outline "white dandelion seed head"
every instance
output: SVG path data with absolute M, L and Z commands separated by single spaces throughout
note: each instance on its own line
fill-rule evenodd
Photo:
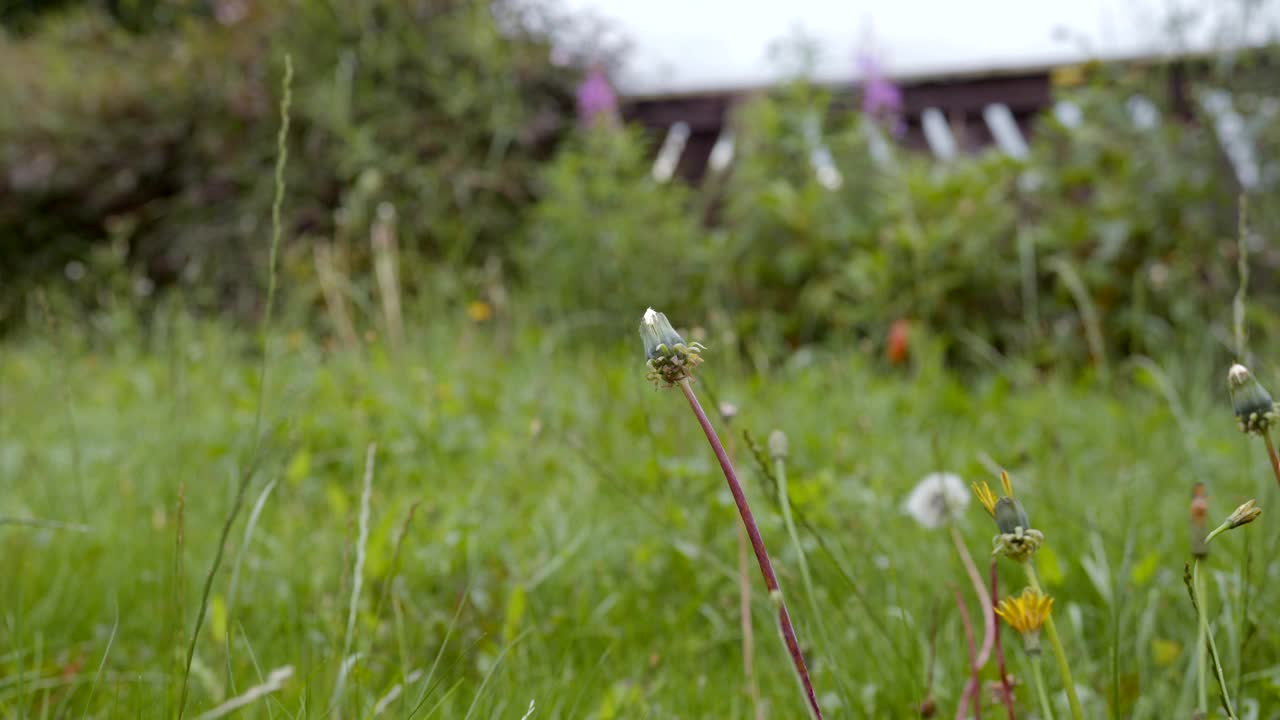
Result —
M 936 472 L 925 476 L 910 493 L 904 504 L 904 510 L 925 528 L 936 528 L 963 512 L 970 499 L 970 493 L 959 475 L 945 472 Z

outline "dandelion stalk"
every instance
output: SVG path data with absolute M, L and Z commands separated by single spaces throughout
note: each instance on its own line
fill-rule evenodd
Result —
M 1264 442 L 1270 461 L 1273 472 L 1279 484 L 1280 482 L 1280 455 L 1278 455 L 1269 431 L 1263 433 Z
M 1015 716 L 1013 692 L 1007 671 L 1001 641 L 999 628 L 996 619 L 994 601 L 988 611 L 991 623 L 994 627 L 994 649 L 997 660 L 1002 692 L 1002 699 L 1007 708 L 1009 720 L 1015 720 Z M 991 562 L 990 571 L 991 586 L 990 591 L 990 597 L 994 599 L 999 596 L 998 582 L 997 561 L 994 557 Z
M 1198 574 L 1199 561 L 1197 557 L 1193 572 L 1193 582 L 1196 586 L 1192 601 L 1197 605 L 1197 681 L 1198 699 L 1197 710 L 1207 716 L 1208 706 L 1207 681 L 1207 647 L 1209 634 L 1207 619 L 1205 613 L 1199 611 L 1199 603 L 1195 603 L 1195 596 L 1204 597 L 1203 581 Z
M 1207 538 L 1209 533 L 1206 523 L 1208 511 L 1208 500 L 1204 484 L 1198 482 L 1193 485 L 1190 509 L 1190 547 L 1192 556 L 1198 559 L 1207 557 L 1209 553 Z M 1208 708 L 1206 647 L 1207 624 L 1197 623 L 1196 639 L 1197 713 L 1204 714 Z
M 976 668 L 976 656 L 974 646 L 974 636 L 973 627 L 963 597 L 959 589 L 954 589 L 953 592 L 963 627 L 970 666 Z M 966 688 L 962 694 L 956 713 L 956 720 L 965 720 L 968 709 L 972 706 L 975 720 L 979 720 L 981 711 L 980 699 L 973 694 L 971 684 L 966 684 Z
M 1046 720 L 1052 720 L 1055 718 L 1047 693 L 1041 665 L 1041 659 L 1039 655 L 1031 656 L 1031 662 L 1033 678 L 1041 708 L 1041 712 Z
M 975 657 L 971 659 L 971 677 L 964 691 L 962 707 L 969 698 L 978 695 L 981 686 L 980 671 L 988 662 L 995 639 L 996 630 L 993 613 L 992 599 L 988 592 L 974 561 L 963 541 L 957 528 L 953 524 L 949 526 L 951 536 L 963 564 L 978 597 L 984 620 L 984 634 L 982 644 Z
M 689 378 L 685 377 L 677 381 L 718 460 L 732 494 L 763 576 L 770 597 L 778 607 L 779 627 L 799 680 L 803 688 L 810 711 L 817 720 L 821 720 L 822 715 L 794 629 L 771 562 L 748 502 L 729 458 L 723 446 L 693 390 Z
M 812 715 L 817 720 L 822 720 L 822 713 L 773 567 L 742 487 L 726 451 L 692 388 L 691 382 L 693 371 L 702 362 L 701 351 L 706 348 L 697 343 L 686 344 L 664 315 L 649 308 L 640 324 L 640 334 L 644 342 L 649 378 L 659 385 L 680 387 L 717 458 L 734 499 L 768 590 L 770 599 L 778 608 L 779 628 Z
M 1208 631 L 1207 617 L 1203 603 L 1204 598 L 1202 581 L 1199 574 L 1199 559 L 1194 559 L 1188 570 L 1184 570 L 1184 581 L 1187 587 L 1203 633 L 1207 640 L 1208 649 L 1210 660 L 1214 669 L 1215 679 L 1219 688 L 1221 702 L 1229 720 L 1234 720 L 1236 717 L 1230 700 L 1224 673 L 1221 664 L 1220 659 L 1212 633 Z
M 1236 508 L 1222 523 L 1205 537 L 1200 551 L 1193 555 L 1193 561 L 1184 567 L 1184 580 L 1197 615 L 1200 660 L 1198 673 L 1200 677 L 1198 710 L 1206 712 L 1208 703 L 1204 677 L 1206 666 L 1203 655 L 1206 644 L 1220 693 L 1221 701 L 1228 718 L 1236 718 L 1230 701 L 1225 676 L 1213 636 L 1208 627 L 1207 613 L 1204 604 L 1206 596 L 1203 580 L 1199 572 L 1200 562 L 1208 554 L 1207 545 L 1215 538 L 1225 532 L 1251 523 L 1263 513 L 1254 500 L 1250 499 Z
M 1045 634 L 1053 650 L 1065 690 L 1066 690 L 1073 720 L 1083 720 L 1084 716 L 1071 674 L 1069 664 L 1054 621 L 1051 614 L 1045 619 L 1044 626 Z M 1038 592 L 1043 592 L 1034 566 L 1029 560 L 1022 563 L 1027 575 L 1030 586 Z

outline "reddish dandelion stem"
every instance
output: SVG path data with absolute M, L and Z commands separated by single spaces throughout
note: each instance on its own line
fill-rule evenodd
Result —
M 729 458 L 724 448 L 693 390 L 689 380 L 685 377 L 679 384 L 716 455 L 734 499 L 770 595 L 777 605 L 780 630 L 813 716 L 818 720 L 822 720 L 822 715 L 812 683 L 769 557 L 745 495 Z
M 1277 455 L 1276 449 L 1271 438 L 1269 428 L 1262 433 L 1272 468 L 1278 482 L 1280 482 L 1280 456 Z
M 973 627 L 962 595 L 959 589 L 953 589 L 955 599 L 960 615 L 966 639 L 970 668 L 976 665 Z M 966 686 L 956 713 L 957 720 L 961 720 L 966 717 L 966 711 L 972 704 L 975 720 L 980 720 L 981 705 L 978 694 L 974 692 L 974 687 L 971 680 Z
M 989 610 L 995 630 L 994 644 L 1002 690 L 1002 699 L 1007 708 L 1009 720 L 1016 720 L 1014 708 L 1013 692 L 1006 669 L 1005 660 L 1002 648 L 1000 628 L 994 610 L 994 598 L 999 597 L 998 582 L 997 559 L 993 557 L 990 570 L 992 606 Z

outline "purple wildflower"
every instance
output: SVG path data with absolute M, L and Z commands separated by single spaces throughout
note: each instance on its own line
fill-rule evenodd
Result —
M 617 99 L 606 73 L 600 65 L 594 65 L 577 89 L 577 108 L 580 120 L 583 124 L 592 125 L 603 120 L 609 123 L 615 122 L 617 115 Z
M 884 74 L 882 64 L 871 53 L 859 53 L 858 64 L 860 68 L 863 82 L 862 88 L 863 92 L 862 105 L 863 112 L 871 118 L 888 123 L 894 135 L 901 136 L 905 131 L 905 124 L 901 116 L 903 101 L 901 89 Z

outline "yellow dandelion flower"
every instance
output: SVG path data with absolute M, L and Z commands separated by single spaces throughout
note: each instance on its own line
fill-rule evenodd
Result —
M 995 608 L 995 612 L 1023 637 L 1027 651 L 1034 654 L 1039 652 L 1039 635 L 1041 628 L 1049 617 L 1053 606 L 1053 598 L 1033 588 L 1026 588 L 1020 596 L 1006 598 Z
M 994 517 L 997 499 L 984 480 L 980 486 L 977 482 L 971 483 L 971 487 L 975 495 L 990 516 Z
M 492 317 L 493 311 L 492 306 L 485 302 L 477 300 L 469 303 L 467 307 L 467 315 L 473 321 L 479 323 L 487 321 Z

